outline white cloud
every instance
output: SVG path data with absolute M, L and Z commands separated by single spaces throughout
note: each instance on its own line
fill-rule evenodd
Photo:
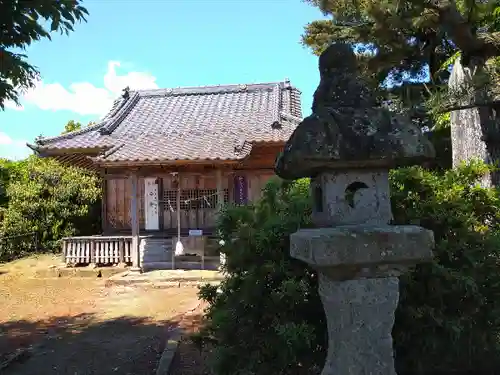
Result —
M 23 145 L 27 144 L 25 140 L 15 140 L 13 139 L 5 133 L 4 132 L 0 132 L 0 145 Z
M 37 82 L 35 87 L 29 90 L 23 97 L 23 102 L 32 104 L 37 106 L 43 110 L 50 110 L 54 111 L 63 110 L 68 110 L 83 115 L 105 115 L 112 105 L 114 99 L 120 95 L 123 89 L 128 86 L 132 89 L 147 89 L 158 88 L 155 77 L 148 73 L 142 72 L 129 72 L 124 75 L 117 74 L 116 68 L 120 66 L 120 62 L 116 61 L 109 61 L 107 71 L 103 78 L 103 87 L 99 87 L 87 82 L 78 82 L 70 84 L 67 89 L 59 83 L 48 83 L 41 81 Z
M 18 160 L 23 159 L 30 155 L 32 152 L 26 145 L 27 141 L 22 139 L 14 139 L 4 132 L 0 132 L 0 158 L 7 158 L 13 160 Z

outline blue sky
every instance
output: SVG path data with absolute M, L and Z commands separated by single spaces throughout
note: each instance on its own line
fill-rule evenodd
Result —
M 83 2 L 90 14 L 87 23 L 77 25 L 74 32 L 68 36 L 54 35 L 52 41 L 36 42 L 27 51 L 29 61 L 40 69 L 42 77 L 36 88 L 22 98 L 22 108 L 14 108 L 11 102 L 5 112 L 0 112 L 0 157 L 20 158 L 30 153 L 24 142 L 32 142 L 37 135 L 52 136 L 59 134 L 67 121 L 72 119 L 85 123 L 99 119 L 126 85 L 136 89 L 279 81 L 289 78 L 292 84 L 301 90 L 304 114 L 309 113 L 313 93 L 318 83 L 317 58 L 299 42 L 304 26 L 309 22 L 324 17 L 318 10 L 298 0 L 141 0 L 88 0 Z

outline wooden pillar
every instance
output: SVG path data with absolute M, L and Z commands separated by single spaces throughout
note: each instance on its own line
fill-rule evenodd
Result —
M 159 222 L 159 228 L 160 232 L 164 232 L 164 213 L 165 209 L 164 194 L 163 179 L 163 175 L 160 175 L 157 180 L 158 182 L 158 192 L 159 200 L 158 198 Z
M 216 185 L 217 193 L 218 209 L 220 212 L 224 205 L 224 193 L 222 177 L 222 170 L 220 169 L 216 169 Z
M 234 204 L 235 200 L 234 187 L 235 183 L 234 185 L 235 174 L 234 171 L 230 171 L 228 174 L 227 180 L 228 186 L 228 197 L 229 203 L 230 205 Z
M 138 179 L 137 172 L 135 171 L 130 175 L 131 191 L 131 218 L 132 240 L 132 247 L 131 251 L 132 261 L 132 266 L 131 270 L 139 272 L 141 271 L 140 256 L 140 251 L 139 247 L 140 243 L 139 232 L 139 215 L 138 192 Z
M 181 241 L 181 187 L 181 178 L 180 173 L 177 173 L 177 194 L 176 205 L 177 227 L 177 241 Z M 172 269 L 175 269 L 175 252 L 177 243 L 175 246 L 173 250 L 172 263 Z
M 223 185 L 222 170 L 220 169 L 216 169 L 216 178 L 217 200 L 217 204 L 218 202 L 217 208 L 218 212 L 217 213 L 218 216 L 221 215 L 222 208 L 224 207 L 224 190 Z M 203 255 L 203 260 L 202 269 L 204 269 L 204 257 Z M 228 184 L 229 189 L 231 185 L 232 184 Z
M 95 240 L 90 240 L 90 264 L 94 266 L 96 266 L 96 244 Z
M 107 189 L 108 181 L 106 178 L 106 170 L 102 170 L 104 171 L 101 171 L 101 195 L 102 193 L 101 202 L 101 227 L 103 233 L 107 232 L 108 227 L 107 216 Z

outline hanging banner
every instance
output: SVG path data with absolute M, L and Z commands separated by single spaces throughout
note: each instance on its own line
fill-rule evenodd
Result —
M 248 195 L 248 184 L 247 180 L 245 176 L 235 176 L 234 179 L 234 196 L 235 204 L 245 204 L 247 203 Z

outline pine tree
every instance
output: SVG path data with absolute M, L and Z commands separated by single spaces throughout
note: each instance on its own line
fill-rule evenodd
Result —
M 459 108 L 457 94 L 445 90 L 450 73 L 449 68 L 459 57 L 462 65 L 469 65 L 473 61 L 477 69 L 475 89 L 487 92 L 487 104 L 495 108 L 498 95 L 498 73 L 500 66 L 500 1 L 448 0 L 381 1 L 365 0 L 306 0 L 325 14 L 332 16 L 332 20 L 313 21 L 306 26 L 302 42 L 319 55 L 332 41 L 342 41 L 356 45 L 365 74 L 375 85 L 388 84 L 392 88 L 385 91 L 386 98 L 392 99 L 392 103 L 411 112 L 415 118 L 421 118 L 431 113 L 433 122 L 446 122 L 446 115 L 450 110 Z

